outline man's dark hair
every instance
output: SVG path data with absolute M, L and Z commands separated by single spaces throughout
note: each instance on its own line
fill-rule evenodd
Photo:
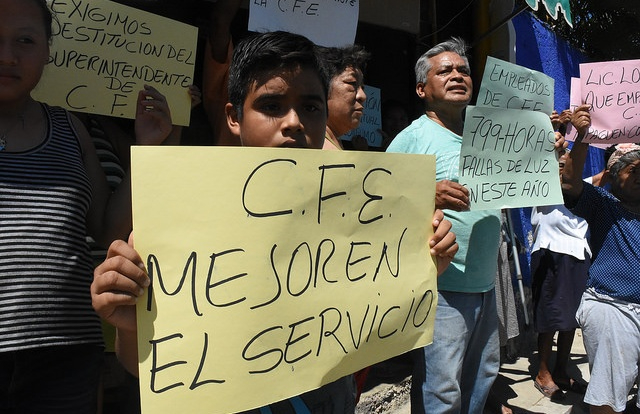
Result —
M 349 67 L 364 72 L 366 68 L 367 63 L 370 58 L 370 53 L 365 50 L 361 45 L 351 45 L 350 46 L 340 47 L 320 47 L 320 53 L 328 75 L 330 80 L 342 73 Z
M 235 107 L 240 119 L 242 115 L 242 107 L 251 86 L 256 82 L 260 85 L 271 78 L 273 71 L 288 71 L 300 68 L 312 69 L 317 72 L 324 89 L 325 97 L 328 93 L 329 79 L 320 60 L 317 46 L 304 36 L 282 31 L 253 34 L 242 40 L 235 48 L 230 66 L 228 89 L 230 103 Z

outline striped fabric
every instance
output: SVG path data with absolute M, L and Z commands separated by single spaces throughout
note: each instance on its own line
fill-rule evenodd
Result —
M 111 190 L 114 191 L 122 181 L 125 175 L 125 172 L 121 165 L 121 162 L 109 138 L 107 137 L 103 128 L 96 116 L 88 114 L 85 122 L 85 126 L 90 135 L 98 156 L 98 158 Z M 102 262 L 105 258 L 107 253 L 107 246 L 102 246 L 96 242 L 91 236 L 87 236 L 87 241 L 89 245 L 93 264 L 96 266 Z
M 90 185 L 83 166 L 80 146 L 66 111 L 42 105 L 49 118 L 49 133 L 43 144 L 31 150 L 20 153 L 0 152 L 0 352 L 47 346 L 93 343 L 102 345 L 101 322 L 91 307 L 90 286 L 92 278 L 92 267 L 85 235 L 85 216 L 91 200 Z
M 109 184 L 112 190 L 115 190 L 124 178 L 125 172 L 121 165 L 121 162 L 110 140 L 106 136 L 103 128 L 98 119 L 92 115 L 88 115 L 88 120 L 86 126 L 94 144 L 99 160 Z

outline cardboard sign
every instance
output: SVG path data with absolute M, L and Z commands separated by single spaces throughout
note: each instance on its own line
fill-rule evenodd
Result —
M 198 147 L 132 147 L 133 214 L 136 248 L 145 260 L 153 284 L 138 302 L 138 332 L 142 413 L 176 412 L 201 413 L 234 413 L 258 407 L 312 390 L 367 366 L 431 342 L 437 296 L 435 264 L 428 247 L 435 199 L 435 157 L 426 155 L 271 148 Z
M 193 83 L 194 64 L 196 60 L 197 28 L 107 0 L 49 0 L 50 6 L 55 16 L 49 62 L 34 93 L 36 99 L 75 111 L 135 119 L 137 95 L 145 83 L 153 86 L 165 95 L 169 104 L 173 123 L 177 125 L 189 125 L 191 103 L 187 88 Z
M 540 72 L 488 56 L 477 101 L 477 106 L 535 111 L 542 112 L 548 115 L 552 114 L 554 99 L 554 79 Z
M 265 32 L 281 30 L 303 35 L 318 45 L 340 47 L 354 43 L 359 13 L 359 0 L 249 0 L 249 30 L 257 32 Z
M 526 207 L 533 206 L 563 204 L 556 153 L 554 149 L 555 135 L 548 115 L 541 112 L 467 106 L 461 153 L 459 182 L 469 188 L 471 210 Z
M 581 98 L 582 103 L 591 105 L 591 127 L 582 142 L 603 144 L 604 147 L 622 142 L 635 143 L 640 142 L 640 60 L 618 61 L 580 64 Z
M 581 82 L 580 78 L 572 77 L 570 85 L 570 104 L 569 109 L 574 112 L 582 103 L 581 86 Z M 574 141 L 577 137 L 577 131 L 570 122 L 566 125 L 567 127 L 565 135 L 565 139 L 569 141 Z M 612 144 L 604 144 L 594 140 L 593 136 L 582 142 L 586 142 L 593 146 L 600 148 L 605 149 Z

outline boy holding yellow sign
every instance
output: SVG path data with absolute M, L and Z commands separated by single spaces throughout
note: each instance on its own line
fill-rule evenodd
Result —
M 253 36 L 241 42 L 235 50 L 229 76 L 229 102 L 225 107 L 229 128 L 234 135 L 238 136 L 243 146 L 321 149 L 323 143 L 327 116 L 327 94 L 328 82 L 314 44 L 304 37 L 284 32 L 273 32 Z M 135 301 L 151 283 L 142 261 L 131 243 L 116 242 L 111 245 L 106 260 L 95 270 L 92 294 L 94 307 L 102 317 L 118 328 L 117 346 L 120 360 L 134 374 L 138 369 L 136 312 Z M 353 412 L 355 408 L 354 384 L 351 377 L 345 377 L 313 391 L 260 409 L 261 413 Z M 430 241 L 431 252 L 437 259 L 439 273 L 446 268 L 457 250 L 454 233 L 450 232 L 451 223 L 445 220 L 442 212 L 436 211 L 433 222 L 434 235 Z

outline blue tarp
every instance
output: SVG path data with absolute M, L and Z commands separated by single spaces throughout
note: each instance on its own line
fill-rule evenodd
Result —
M 560 38 L 542 22 L 529 12 L 523 12 L 512 19 L 516 34 L 516 64 L 542 72 L 554 79 L 555 83 L 555 108 L 558 113 L 569 108 L 569 104 L 571 77 L 579 77 L 579 64 L 587 61 L 586 57 L 570 46 L 567 42 Z M 530 220 L 531 208 L 511 209 L 511 214 L 515 235 L 523 248 L 520 257 L 520 261 L 524 284 L 531 286 L 531 277 L 529 268 L 532 239 Z M 591 146 L 584 173 L 584 177 L 590 176 L 604 169 L 604 157 L 603 150 Z

